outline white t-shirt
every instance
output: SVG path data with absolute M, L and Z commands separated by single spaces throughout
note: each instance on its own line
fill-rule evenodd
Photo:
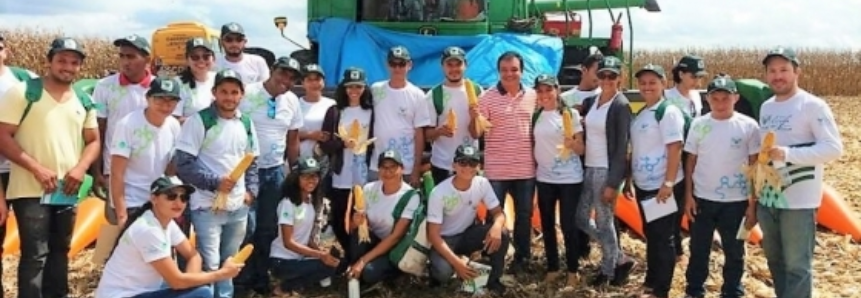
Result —
M 124 86 L 120 85 L 120 74 L 114 74 L 100 80 L 96 85 L 93 92 L 92 98 L 97 108 L 97 117 L 105 119 L 107 124 L 105 136 L 104 144 L 112 144 L 112 140 L 113 132 L 117 127 L 116 123 L 131 112 L 145 108 L 147 106 L 146 93 L 149 88 L 138 84 L 131 84 Z M 109 150 L 102 150 L 104 168 L 103 174 L 110 175 L 110 159 Z
M 107 298 L 130 297 L 145 293 L 159 290 L 165 287 L 164 279 L 150 263 L 163 259 L 172 257 L 172 248 L 187 240 L 185 236 L 175 222 L 171 220 L 166 229 L 161 225 L 151 211 L 146 211 L 133 223 L 129 227 L 120 238 L 112 256 L 108 260 L 104 269 L 95 294 L 95 298 Z
M 448 87 L 443 85 L 441 89 L 442 91 L 442 111 L 438 116 L 433 97 L 433 89 L 426 94 L 427 110 L 431 120 L 431 126 L 438 127 L 446 123 L 447 116 L 450 110 L 453 110 L 457 116 L 457 129 L 452 137 L 441 136 L 434 141 L 432 145 L 432 153 L 430 163 L 435 167 L 451 171 L 455 151 L 460 145 L 467 144 L 477 147 L 478 143 L 477 139 L 472 138 L 469 132 L 469 127 L 470 121 L 468 100 L 466 94 L 465 84 L 458 87 Z
M 296 205 L 288 199 L 282 199 L 278 206 L 277 212 L 279 225 L 291 225 L 293 229 L 292 238 L 295 242 L 306 245 L 310 244 L 311 238 L 311 233 L 314 226 L 316 213 L 313 205 L 309 202 Z M 306 257 L 290 250 L 285 247 L 284 242 L 284 236 L 281 227 L 279 226 L 278 231 L 278 237 L 274 240 L 271 245 L 270 257 L 287 260 L 300 259 L 305 259 Z
M 667 170 L 667 144 L 683 141 L 684 119 L 681 111 L 673 105 L 667 105 L 661 123 L 657 122 L 655 112 L 661 101 L 649 108 L 644 108 L 635 118 L 631 125 L 630 136 L 631 134 L 632 154 L 633 182 L 642 190 L 655 190 L 660 188 L 664 183 Z M 679 161 L 675 182 L 679 182 L 684 178 L 683 174 L 682 163 Z
M 371 170 L 377 171 L 378 155 L 386 150 L 396 150 L 400 152 L 404 165 L 403 171 L 408 174 L 412 172 L 415 160 L 415 129 L 431 126 L 431 119 L 428 111 L 424 91 L 409 82 L 405 88 L 394 89 L 389 86 L 388 81 L 382 81 L 373 84 L 371 88 L 374 100 L 375 125 L 374 123 L 375 148 L 370 165 Z
M 304 97 L 299 100 L 301 111 L 303 118 L 303 124 L 299 129 L 300 132 L 308 132 L 321 130 L 328 109 L 336 104 L 336 103 L 332 98 L 322 97 L 316 102 L 306 102 Z M 317 144 L 317 142 L 313 140 L 303 140 L 300 144 L 300 156 L 314 156 L 314 149 Z
M 500 203 L 491 186 L 490 182 L 485 177 L 477 176 L 472 179 L 470 187 L 465 191 L 457 190 L 452 184 L 453 177 L 451 177 L 438 184 L 431 192 L 428 200 L 427 223 L 441 224 L 441 236 L 451 236 L 461 234 L 474 223 L 476 216 L 476 211 L 480 202 L 483 202 L 487 210 L 499 207 Z
M 533 150 L 537 165 L 536 174 L 536 180 L 543 183 L 564 184 L 579 183 L 583 181 L 583 170 L 580 159 L 580 156 L 572 152 L 565 161 L 558 156 L 560 151 L 558 146 L 564 146 L 563 127 L 563 122 L 562 115 L 556 110 L 550 111 L 542 111 L 535 122 L 534 130 L 533 132 L 535 141 Z M 571 110 L 572 118 L 572 125 L 575 133 L 583 132 L 583 128 L 580 122 L 579 113 L 575 110 Z
M 341 189 L 350 189 L 355 185 L 363 185 L 367 182 L 368 168 L 366 161 L 368 151 L 360 155 L 355 155 L 352 149 L 343 148 L 343 166 L 340 174 L 332 172 L 332 184 L 334 188 Z M 348 107 L 340 111 L 340 117 L 339 126 L 349 127 L 355 119 L 358 121 L 365 136 L 370 128 L 372 111 L 363 109 L 358 106 L 353 107 Z
M 787 150 L 786 161 L 789 165 L 781 170 L 788 175 L 789 180 L 793 180 L 791 184 L 784 180 L 784 198 L 771 202 L 760 196 L 759 203 L 781 208 L 792 209 L 802 209 L 817 208 L 821 205 L 824 168 L 824 164 L 838 159 L 843 154 L 843 147 L 840 133 L 831 109 L 824 100 L 803 90 L 799 90 L 793 97 L 785 101 L 778 102 L 773 98 L 769 99 L 761 106 L 760 113 L 761 139 L 767 131 L 771 130 L 775 131 L 776 145 L 785 147 L 798 146 Z M 799 146 L 803 144 L 814 145 L 810 146 Z M 812 179 L 803 179 L 812 175 Z M 808 167 L 815 167 L 812 171 Z
M 683 95 L 676 87 L 667 90 L 664 94 L 665 98 L 671 103 L 679 108 L 682 112 L 691 117 L 695 117 L 700 116 L 703 106 L 701 95 L 698 91 L 693 89 L 689 91 L 687 95 Z
M 561 99 L 565 105 L 572 108 L 582 104 L 585 98 L 592 96 L 597 95 L 601 93 L 601 88 L 599 87 L 589 91 L 581 91 L 578 85 L 560 94 Z
M 2 67 L 3 72 L 0 75 L 0 98 L 13 86 L 16 84 L 23 84 L 19 81 L 8 67 Z M 11 165 L 9 160 L 0 155 L 0 173 L 9 173 Z M 28 70 L 31 78 L 36 78 L 39 76 L 34 73 Z
M 409 191 L 413 189 L 409 184 L 402 182 L 401 188 L 395 193 L 390 195 L 383 194 L 382 189 L 382 182 L 376 181 L 367 184 L 363 187 L 363 191 L 365 198 L 366 209 L 365 211 L 369 228 L 371 232 L 381 240 L 391 235 L 396 222 L 393 213 L 400 199 Z M 404 209 L 399 218 L 412 220 L 414 212 L 418 207 L 419 201 L 418 192 L 416 191 Z
M 266 81 L 270 76 L 270 70 L 264 58 L 253 54 L 243 53 L 240 61 L 234 62 L 229 61 L 223 56 L 218 56 L 216 60 L 217 68 L 220 70 L 229 69 L 234 71 L 239 74 L 244 84 L 248 84 L 262 82 Z
M 586 129 L 585 134 L 585 154 L 584 162 L 586 167 L 595 168 L 609 168 L 608 144 L 606 126 L 607 122 L 608 112 L 611 106 L 611 101 L 599 106 L 597 99 L 586 115 L 584 120 Z
M 274 97 L 266 91 L 262 83 L 255 83 L 245 86 L 245 96 L 241 102 L 239 108 L 243 114 L 247 115 L 253 120 L 260 143 L 261 154 L 258 163 L 259 168 L 264 169 L 283 165 L 287 142 L 287 131 L 296 130 L 304 126 L 298 98 L 293 93 L 289 91 L 276 97 L 274 103 L 270 100 Z M 274 111 L 271 105 L 275 104 Z
M 149 201 L 150 191 L 149 189 L 153 181 L 162 176 L 174 153 L 174 148 L 180 134 L 181 127 L 179 121 L 172 117 L 167 117 L 160 127 L 153 126 L 145 117 L 144 110 L 139 110 L 129 114 L 117 122 L 109 149 L 111 155 L 123 156 L 128 159 L 124 178 L 125 190 L 124 194 L 127 207 L 139 207 Z
M 696 166 L 693 173 L 694 191 L 694 196 L 707 200 L 721 202 L 735 202 L 747 200 L 749 191 L 746 175 L 742 171 L 742 165 L 747 163 L 750 155 L 757 154 L 760 148 L 759 127 L 755 120 L 738 112 L 728 119 L 720 120 L 713 118 L 709 113 L 693 120 L 684 148 L 685 151 L 697 156 Z
M 175 116 L 188 117 L 201 110 L 210 106 L 214 98 L 212 91 L 216 72 L 209 72 L 205 81 L 196 81 L 194 90 L 187 84 L 183 84 L 180 91 L 180 96 L 181 100 L 177 105 L 173 113 Z
M 217 118 L 217 123 L 206 132 L 199 112 L 188 119 L 182 125 L 180 138 L 177 143 L 176 149 L 198 157 L 198 161 L 206 168 L 218 175 L 223 176 L 229 175 L 248 152 L 259 158 L 260 154 L 257 135 L 254 123 L 251 128 L 252 140 L 248 140 L 248 135 L 240 117 L 241 112 L 237 111 L 235 117 L 231 119 Z M 244 206 L 244 196 L 246 192 L 244 173 L 236 182 L 234 187 L 228 196 L 227 205 L 227 210 L 234 211 Z M 211 207 L 216 194 L 211 191 L 198 188 L 196 192 L 191 196 L 190 207 L 194 210 Z

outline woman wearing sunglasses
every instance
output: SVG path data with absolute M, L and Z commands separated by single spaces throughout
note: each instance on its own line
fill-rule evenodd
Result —
M 180 93 L 181 101 L 177 106 L 173 114 L 183 122 L 186 118 L 211 105 L 213 99 L 212 88 L 214 84 L 215 74 L 213 70 L 214 58 L 213 45 L 204 38 L 196 37 L 189 39 L 186 43 L 186 49 L 187 67 L 178 75 L 183 85 Z
M 207 285 L 216 281 L 228 280 L 238 275 L 242 267 L 228 258 L 220 269 L 209 272 L 202 272 L 202 259 L 173 220 L 185 211 L 190 195 L 196 190 L 191 185 L 183 184 L 177 179 L 161 177 L 153 182 L 150 189 L 151 193 L 149 201 L 129 217 L 108 260 L 96 290 L 95 298 L 114 298 L 119 297 L 142 298 L 212 298 L 213 292 Z M 172 256 L 173 249 L 187 260 L 186 268 L 179 268 Z
M 274 293 L 276 297 L 294 297 L 296 290 L 331 277 L 342 270 L 335 270 L 342 264 L 337 256 L 341 254 L 336 250 L 329 251 L 322 249 L 319 245 L 319 228 L 318 221 L 323 201 L 323 196 L 320 190 L 321 168 L 317 160 L 311 157 L 301 157 L 294 169 L 285 181 L 282 190 L 284 197 L 278 205 L 279 236 L 271 244 L 272 273 L 280 282 L 279 286 L 275 288 Z
M 348 138 L 350 136 L 334 136 L 325 142 L 321 143 L 322 150 L 330 153 L 331 184 L 328 190 L 332 217 L 329 224 L 342 248 L 349 249 L 349 236 L 345 228 L 345 215 L 349 206 L 347 206 L 351 188 L 355 185 L 364 185 L 367 181 L 372 145 L 365 150 L 357 152 L 352 149 L 360 145 Z M 322 127 L 343 127 L 348 132 L 353 122 L 358 123 L 361 139 L 373 139 L 373 127 L 374 119 L 372 93 L 366 85 L 365 72 L 359 68 L 348 68 L 344 73 L 342 80 L 336 90 L 335 96 L 337 111 L 337 115 L 331 119 L 331 123 L 324 123 Z

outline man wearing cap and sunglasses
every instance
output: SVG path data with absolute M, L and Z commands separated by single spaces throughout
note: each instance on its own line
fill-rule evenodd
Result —
M 98 157 L 101 145 L 95 110 L 89 96 L 72 86 L 80 72 L 86 56 L 82 44 L 75 39 L 62 37 L 53 41 L 47 54 L 48 69 L 45 77 L 14 86 L 0 99 L 0 153 L 12 161 L 7 198 L 16 212 L 21 237 L 21 255 L 18 271 L 18 298 L 65 297 L 69 296 L 68 281 L 68 253 L 75 221 L 75 205 L 79 189 L 89 168 Z
M 148 41 L 143 37 L 136 35 L 132 35 L 115 40 L 113 45 L 118 48 L 120 67 L 120 72 L 99 81 L 93 89 L 93 99 L 97 107 L 100 134 L 105 146 L 98 162 L 93 166 L 96 190 L 100 192 L 104 191 L 108 186 L 111 167 L 110 162 L 110 154 L 107 148 L 117 127 L 116 123 L 131 112 L 145 108 L 147 104 L 146 93 L 154 76 L 150 74 L 149 66 L 152 50 Z M 106 204 L 105 214 L 110 224 L 116 224 L 116 213 L 110 208 L 110 204 Z
M 219 69 L 230 69 L 238 73 L 242 78 L 244 83 L 248 84 L 266 81 L 270 76 L 269 67 L 263 57 L 256 55 L 244 53 L 247 41 L 245 32 L 243 28 L 239 23 L 231 22 L 221 26 L 221 36 L 220 41 L 226 55 L 217 57 L 217 65 Z

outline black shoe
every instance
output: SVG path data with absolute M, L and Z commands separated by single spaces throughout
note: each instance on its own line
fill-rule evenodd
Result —
M 514 261 L 509 264 L 508 268 L 507 273 L 515 275 L 526 274 L 531 273 L 530 271 L 529 264 L 525 261 Z
M 611 278 L 603 273 L 599 273 L 599 274 L 592 278 L 588 283 L 589 286 L 596 287 L 602 286 L 608 284 Z
M 630 260 L 617 266 L 614 270 L 614 277 L 610 283 L 611 285 L 616 286 L 620 286 L 626 283 L 631 272 L 636 263 L 632 260 Z

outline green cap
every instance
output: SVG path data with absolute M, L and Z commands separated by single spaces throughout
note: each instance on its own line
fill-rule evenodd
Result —
M 171 190 L 177 188 L 182 188 L 186 190 L 186 194 L 189 195 L 195 192 L 195 188 L 189 184 L 185 184 L 176 177 L 167 178 L 169 177 L 160 177 L 155 180 L 151 185 L 150 190 L 152 194 L 166 194 Z
M 215 77 L 215 82 L 213 83 L 217 86 L 226 81 L 233 81 L 239 83 L 244 91 L 244 85 L 242 81 L 241 76 L 236 72 L 230 69 L 225 69 L 218 72 Z
M 536 77 L 534 82 L 534 86 L 537 87 L 540 85 L 545 85 L 553 87 L 558 87 L 559 84 L 557 79 L 555 76 L 548 74 L 541 74 Z
M 146 93 L 146 97 L 169 97 L 178 101 L 180 100 L 180 89 L 181 83 L 174 79 L 164 76 L 159 76 L 152 81 L 150 85 L 150 89 Z
M 86 56 L 83 45 L 80 42 L 73 38 L 67 37 L 60 37 L 53 40 L 50 46 L 48 53 L 49 56 L 53 55 L 59 52 L 67 51 L 71 51 L 80 54 L 81 58 L 85 58 Z
M 455 162 L 464 161 L 470 161 L 481 162 L 481 154 L 477 148 L 468 144 L 464 144 L 457 147 L 455 154 L 454 160 Z
M 797 56 L 796 52 L 792 49 L 780 46 L 770 50 L 762 61 L 763 65 L 767 64 L 768 60 L 773 57 L 780 57 L 787 60 L 791 62 L 796 66 L 800 65 L 800 61 Z
M 609 71 L 617 74 L 621 74 L 623 64 L 621 60 L 614 56 L 605 56 L 599 63 L 598 68 L 598 72 Z
M 117 47 L 124 46 L 130 46 L 138 50 L 147 55 L 149 55 L 153 52 L 150 44 L 147 39 L 135 34 L 133 34 L 128 36 L 114 40 L 113 45 Z
M 663 67 L 659 65 L 650 63 L 645 65 L 639 70 L 635 73 L 635 77 L 639 78 L 640 75 L 646 72 L 651 72 L 663 79 L 666 78 L 666 73 Z
M 366 85 L 366 76 L 364 71 L 360 68 L 351 67 L 347 69 L 344 73 L 343 79 L 342 80 L 342 84 L 346 86 L 353 85 Z
M 320 66 L 316 64 L 309 64 L 304 67 L 304 75 L 306 76 L 310 74 L 316 74 L 320 76 L 321 77 L 325 77 L 325 73 L 324 72 Z
M 292 71 L 296 73 L 301 73 L 301 65 L 299 61 L 290 57 L 283 56 L 280 57 L 274 62 L 273 67 L 276 68 L 284 69 Z
M 321 171 L 321 167 L 318 161 L 312 157 L 300 157 L 296 165 L 293 170 L 301 174 L 320 173 Z
M 386 160 L 390 160 L 402 166 L 403 166 L 402 158 L 400 153 L 396 150 L 391 150 L 391 149 L 383 152 L 379 155 L 378 160 L 378 166 L 383 164 L 382 163 Z
M 734 80 L 730 76 L 724 75 L 718 75 L 708 84 L 707 89 L 707 93 L 711 93 L 714 91 L 725 91 L 734 94 L 738 92 L 737 86 Z
M 707 73 L 705 70 L 705 63 L 702 57 L 697 56 L 693 55 L 684 55 L 678 62 L 676 66 L 679 70 L 693 74 L 697 77 L 703 77 L 707 75 Z
M 213 44 L 209 41 L 203 38 L 199 37 L 195 37 L 187 40 L 185 47 L 186 54 L 191 53 L 194 49 L 199 48 L 203 48 L 210 52 L 213 52 Z
M 235 22 L 231 22 L 224 24 L 221 28 L 221 37 L 223 37 L 230 34 L 235 34 L 243 36 L 245 36 L 245 33 L 243 27 L 239 24 Z
M 443 52 L 442 57 L 442 62 L 446 62 L 450 59 L 455 59 L 464 62 L 466 61 L 466 53 L 462 48 L 454 46 L 446 48 Z
M 402 46 L 397 46 L 392 48 L 388 51 L 387 58 L 388 61 L 396 60 L 400 60 L 409 61 L 411 60 L 410 54 L 407 48 Z

